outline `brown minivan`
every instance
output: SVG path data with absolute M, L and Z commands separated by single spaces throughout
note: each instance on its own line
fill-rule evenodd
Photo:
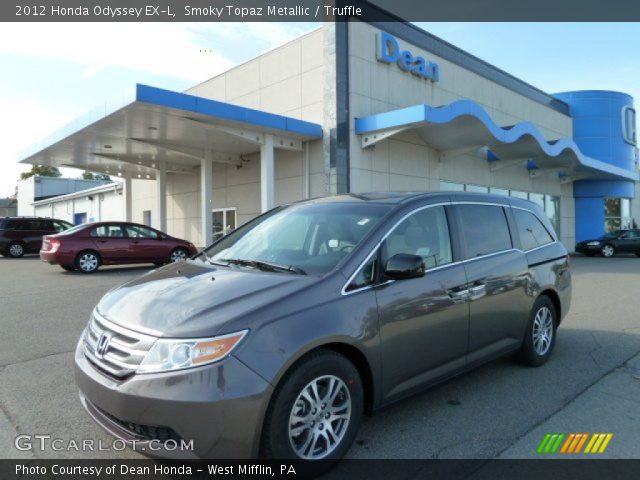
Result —
M 558 326 L 570 307 L 571 278 L 567 253 L 542 210 L 530 201 L 492 195 L 441 192 L 431 193 L 345 195 L 299 202 L 272 210 L 223 237 L 194 258 L 169 265 L 131 281 L 105 295 L 94 310 L 75 352 L 76 376 L 82 403 L 96 422 L 116 436 L 154 455 L 188 458 L 287 458 L 309 460 L 342 458 L 352 444 L 364 411 L 373 411 L 470 368 L 499 357 L 514 354 L 525 365 L 538 366 L 547 362 L 554 348 Z M 174 447 L 181 439 L 193 447 L 185 451 Z
M 0 219 L 0 253 L 4 256 L 16 258 L 22 257 L 26 253 L 36 253 L 40 250 L 43 236 L 49 234 L 53 234 L 62 232 L 74 226 L 71 223 L 61 220 L 49 218 L 35 217 L 5 217 Z

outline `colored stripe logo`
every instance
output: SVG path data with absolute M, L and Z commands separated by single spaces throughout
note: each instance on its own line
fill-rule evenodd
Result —
M 537 454 L 578 454 L 582 453 L 587 454 L 600 454 L 604 453 L 614 435 L 610 433 L 547 433 L 543 438 L 537 449 Z

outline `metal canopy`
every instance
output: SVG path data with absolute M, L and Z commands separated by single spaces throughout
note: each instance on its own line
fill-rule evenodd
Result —
M 567 138 L 549 142 L 545 140 L 540 131 L 530 122 L 523 122 L 512 126 L 502 127 L 496 124 L 481 106 L 472 101 L 462 100 L 440 107 L 432 107 L 428 105 L 419 105 L 356 119 L 355 130 L 360 135 L 363 148 L 371 147 L 380 141 L 408 130 L 413 130 L 429 145 L 439 151 L 445 158 L 455 156 L 477 148 L 487 147 L 497 158 L 489 158 L 493 169 L 519 164 L 530 169 L 532 177 L 546 171 L 555 172 L 566 181 L 588 178 L 627 180 L 638 181 L 638 173 L 621 168 L 583 155 L 573 140 Z
M 134 178 L 155 178 L 160 164 L 166 165 L 166 172 L 191 173 L 206 157 L 215 162 L 241 165 L 243 155 L 259 153 L 267 135 L 272 135 L 274 148 L 294 150 L 302 150 L 302 141 L 322 138 L 322 128 L 316 124 L 190 95 L 138 84 L 133 95 L 115 104 L 106 104 L 75 121 L 22 154 L 19 162 L 24 163 L 78 168 L 115 175 L 129 174 Z

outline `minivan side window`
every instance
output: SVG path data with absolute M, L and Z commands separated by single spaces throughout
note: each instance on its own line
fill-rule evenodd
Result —
M 402 253 L 422 256 L 427 269 L 447 264 L 452 262 L 452 251 L 446 214 L 443 206 L 435 206 L 426 208 L 415 212 L 404 220 L 390 233 L 385 242 L 386 253 L 385 257 L 388 259 L 397 254 Z
M 512 241 L 504 209 L 500 206 L 475 204 L 464 204 L 457 207 L 463 239 L 466 249 L 466 258 L 472 258 L 513 248 Z
M 525 251 L 547 244 L 551 243 L 554 241 L 551 235 L 539 219 L 532 213 L 521 209 L 514 208 L 512 209 L 515 218 L 522 247 Z
M 353 278 L 347 287 L 345 291 L 351 291 L 362 288 L 372 285 L 375 281 L 376 275 L 377 255 L 375 255 L 364 264 Z

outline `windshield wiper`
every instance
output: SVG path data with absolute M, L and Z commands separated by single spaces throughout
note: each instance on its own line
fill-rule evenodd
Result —
M 281 265 L 269 262 L 261 261 L 257 260 L 239 259 L 232 259 L 224 258 L 220 260 L 229 264 L 234 264 L 251 267 L 266 271 L 284 271 L 288 272 L 302 275 L 306 275 L 306 272 L 302 269 L 298 267 L 290 265 L 290 266 Z
M 224 263 L 218 262 L 214 260 L 203 251 L 201 251 L 200 254 L 204 257 L 205 261 L 213 265 L 224 266 L 228 266 L 228 263 Z

